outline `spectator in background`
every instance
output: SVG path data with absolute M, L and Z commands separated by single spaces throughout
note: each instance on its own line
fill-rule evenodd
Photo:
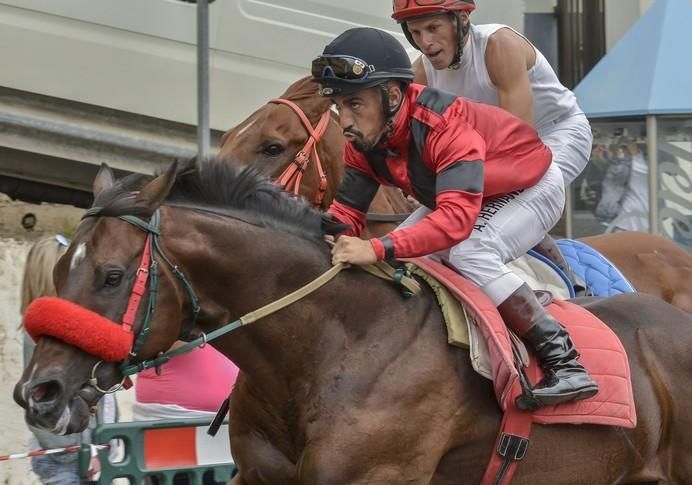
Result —
M 23 275 L 20 311 L 23 315 L 27 307 L 34 299 L 44 296 L 55 296 L 56 292 L 53 281 L 53 269 L 57 261 L 67 248 L 69 241 L 61 235 L 43 237 L 34 243 L 28 253 Z M 115 422 L 117 417 L 117 405 L 113 394 L 107 394 L 98 404 L 96 416 L 92 416 L 88 427 L 84 432 L 67 435 L 58 435 L 30 426 L 32 434 L 29 444 L 29 450 L 62 448 L 91 442 L 91 432 L 98 424 Z M 31 467 L 43 484 L 68 485 L 77 485 L 83 482 L 80 477 L 78 452 L 73 452 L 35 456 L 31 458 Z M 24 336 L 23 354 L 25 367 L 29 363 L 35 344 L 26 332 L 22 332 Z M 110 453 L 116 453 L 113 448 Z
M 589 163 L 579 179 L 579 199 L 587 208 L 593 212 L 599 201 L 601 196 L 601 185 L 605 175 L 610 157 L 607 147 L 603 144 L 593 144 Z
M 607 161 L 606 170 L 601 185 L 601 193 L 599 201 L 594 210 L 594 214 L 601 223 L 606 225 L 618 216 L 621 210 L 621 202 L 627 189 L 631 167 L 631 158 L 627 150 L 627 145 L 622 143 L 610 146 L 608 152 L 604 153 L 604 157 Z
M 615 230 L 625 231 L 649 231 L 648 212 L 648 201 L 649 197 L 648 176 L 648 163 L 645 157 L 646 144 L 638 140 L 630 140 L 627 146 L 627 152 L 630 159 L 630 172 L 625 192 L 620 203 L 621 207 L 615 227 Z
M 597 149 L 595 155 L 600 155 L 605 162 L 605 170 L 600 188 L 600 196 L 594 210 L 594 214 L 603 225 L 615 224 L 613 230 L 620 231 L 628 230 L 637 231 L 648 231 L 648 165 L 644 155 L 645 143 L 628 137 L 621 137 L 617 144 L 611 145 L 610 150 Z

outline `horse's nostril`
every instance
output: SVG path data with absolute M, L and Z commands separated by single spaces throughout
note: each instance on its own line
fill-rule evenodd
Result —
M 41 403 L 54 401 L 61 393 L 61 386 L 55 381 L 49 381 L 36 385 L 32 390 L 30 396 L 31 400 L 36 403 Z

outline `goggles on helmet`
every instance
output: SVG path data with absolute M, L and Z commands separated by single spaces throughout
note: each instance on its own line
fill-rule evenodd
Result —
M 334 78 L 345 80 L 363 80 L 367 78 L 369 74 L 375 72 L 375 67 L 356 57 L 345 55 L 321 55 L 314 59 L 312 63 L 312 76 L 317 79 Z

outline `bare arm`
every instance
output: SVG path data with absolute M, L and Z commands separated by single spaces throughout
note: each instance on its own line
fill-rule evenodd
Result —
M 419 84 L 427 86 L 428 83 L 422 59 L 423 56 L 421 54 L 414 62 L 412 66 L 414 74 L 414 78 L 413 82 Z
M 533 101 L 528 74 L 528 70 L 535 64 L 535 52 L 530 44 L 522 37 L 509 29 L 503 28 L 491 35 L 488 41 L 485 56 L 487 69 L 491 80 L 498 90 L 499 106 L 532 125 L 533 125 Z

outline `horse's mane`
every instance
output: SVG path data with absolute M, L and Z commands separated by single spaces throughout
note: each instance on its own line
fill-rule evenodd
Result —
M 53 280 L 53 270 L 59 258 L 66 251 L 66 246 L 59 243 L 55 236 L 50 235 L 42 238 L 33 243 L 28 253 L 24 269 L 22 284 L 20 312 L 23 314 L 28 305 L 37 298 L 44 296 L 54 296 L 56 293 Z
M 194 209 L 207 210 L 231 216 L 243 216 L 248 220 L 308 238 L 317 238 L 343 230 L 345 226 L 335 223 L 325 214 L 315 209 L 306 201 L 289 195 L 251 166 L 238 168 L 233 164 L 218 160 L 210 160 L 200 164 L 194 158 L 183 163 L 177 171 L 174 184 L 166 200 L 170 204 Z M 137 204 L 136 193 L 153 177 L 138 175 L 130 175 L 118 181 L 110 188 L 97 195 L 93 206 L 101 208 L 100 215 L 116 217 L 122 215 L 151 216 L 151 209 Z

